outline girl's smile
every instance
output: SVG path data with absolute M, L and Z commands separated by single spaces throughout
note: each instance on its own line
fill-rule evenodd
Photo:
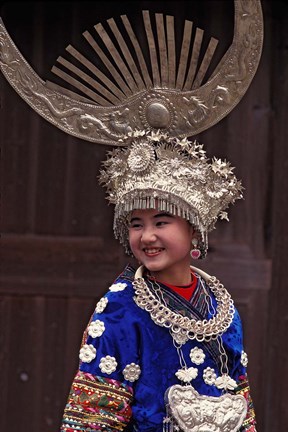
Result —
M 143 250 L 148 257 L 154 257 L 160 254 L 164 249 L 165 248 L 154 248 L 150 249 L 148 248 L 144 248 Z

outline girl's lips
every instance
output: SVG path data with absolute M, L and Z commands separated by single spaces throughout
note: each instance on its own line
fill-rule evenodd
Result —
M 163 248 L 153 248 L 149 249 L 143 249 L 143 253 L 144 252 L 146 256 L 151 257 L 153 257 L 158 255 L 165 249 Z

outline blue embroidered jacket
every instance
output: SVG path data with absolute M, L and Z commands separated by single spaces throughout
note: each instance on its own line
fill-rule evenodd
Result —
M 179 357 L 168 328 L 156 325 L 152 320 L 149 313 L 137 306 L 134 300 L 135 292 L 132 284 L 135 272 L 129 265 L 109 289 L 101 303 L 102 307 L 98 306 L 92 317 L 85 333 L 79 370 L 74 381 L 64 415 L 62 428 L 62 432 L 99 430 L 112 431 L 120 430 L 146 432 L 163 432 L 163 420 L 166 414 L 165 401 L 165 392 L 170 386 L 180 383 L 175 374 L 180 368 Z M 228 357 L 229 376 L 235 380 L 239 387 L 235 390 L 246 396 L 248 407 L 247 417 L 240 431 L 256 432 L 254 413 L 250 397 L 245 367 L 240 362 L 243 349 L 241 320 L 236 309 L 233 321 L 222 337 L 224 347 Z M 193 387 L 202 395 L 219 396 L 223 393 L 214 385 L 208 384 L 204 380 L 203 373 L 208 367 L 214 370 L 217 377 L 222 375 L 218 344 L 215 340 L 208 343 L 201 343 L 194 340 L 189 340 L 181 347 L 187 367 L 197 367 L 191 362 L 190 355 L 191 348 L 200 347 L 206 356 L 202 364 L 197 365 L 198 375 L 192 382 Z M 166 304 L 173 310 L 188 317 L 202 320 L 211 318 L 205 299 L 204 291 L 200 280 L 189 302 L 164 285 L 160 284 Z M 133 368 L 131 381 L 125 379 L 127 367 Z M 208 286 L 205 285 L 216 307 L 216 301 Z M 149 286 L 153 291 L 153 282 L 147 279 Z M 93 324 L 97 330 L 93 333 Z

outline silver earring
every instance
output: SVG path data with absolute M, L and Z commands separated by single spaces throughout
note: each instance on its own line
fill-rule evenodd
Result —
M 201 253 L 200 249 L 197 248 L 198 244 L 198 242 L 197 238 L 193 238 L 191 242 L 193 246 L 193 249 L 191 249 L 190 254 L 191 258 L 194 259 L 199 259 L 199 258 L 201 254 Z

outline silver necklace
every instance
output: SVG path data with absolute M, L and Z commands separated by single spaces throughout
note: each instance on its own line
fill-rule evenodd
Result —
M 217 303 L 215 316 L 208 320 L 199 320 L 191 319 L 180 314 L 172 311 L 151 292 L 143 277 L 144 266 L 140 266 L 136 272 L 133 284 L 135 291 L 134 302 L 141 308 L 149 312 L 151 318 L 157 325 L 171 329 L 172 333 L 175 334 L 175 340 L 178 337 L 179 342 L 190 339 L 195 339 L 200 342 L 209 341 L 226 331 L 230 325 L 233 319 L 235 311 L 233 300 L 228 292 L 223 285 L 215 277 L 211 277 L 201 270 L 191 267 L 191 268 L 199 273 L 205 280 L 215 297 Z

